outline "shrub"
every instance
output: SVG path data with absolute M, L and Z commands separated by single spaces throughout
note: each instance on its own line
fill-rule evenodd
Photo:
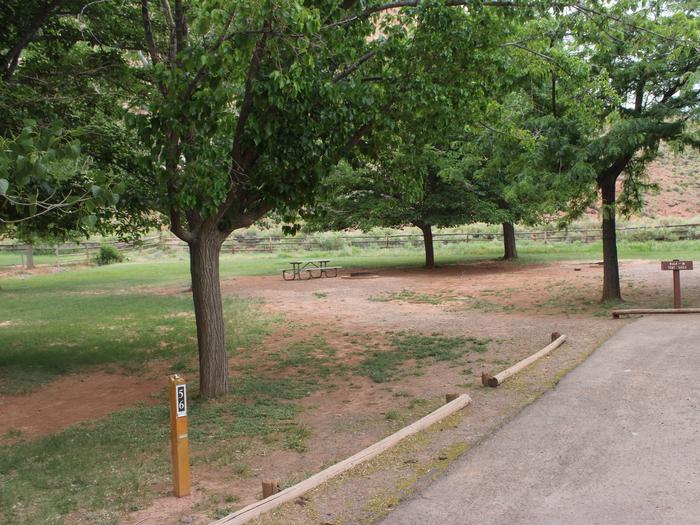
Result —
M 347 247 L 347 243 L 342 232 L 321 232 L 313 235 L 313 239 L 322 251 L 331 251 L 340 250 Z
M 110 244 L 104 244 L 100 246 L 100 249 L 95 259 L 96 264 L 100 266 L 124 261 L 124 257 L 118 248 Z

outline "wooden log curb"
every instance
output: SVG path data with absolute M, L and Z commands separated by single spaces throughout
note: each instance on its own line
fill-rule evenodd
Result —
M 465 407 L 472 401 L 466 393 L 446 404 L 406 427 L 348 458 L 316 474 L 297 484 L 250 505 L 212 523 L 211 525 L 240 525 L 265 513 L 280 505 L 296 498 L 338 475 L 351 469 L 356 466 L 373 458 L 397 444 L 405 438 L 413 435 Z
M 623 315 L 632 315 L 655 314 L 696 314 L 700 313 L 700 308 L 674 308 L 672 309 L 622 309 L 612 310 L 612 318 L 617 319 Z
M 503 383 L 506 379 L 519 372 L 540 358 L 548 354 L 566 341 L 567 335 L 560 335 L 556 332 L 552 334 L 553 342 L 541 350 L 494 376 L 484 372 L 482 374 L 482 384 L 485 386 L 496 387 Z

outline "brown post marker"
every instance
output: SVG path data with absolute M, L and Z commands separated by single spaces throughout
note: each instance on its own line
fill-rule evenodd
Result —
M 674 302 L 674 308 L 681 308 L 681 300 L 680 277 L 680 271 L 677 269 L 673 269 L 673 280 Z
M 175 497 L 189 496 L 191 487 L 190 478 L 188 429 L 186 381 L 177 374 L 170 376 L 170 412 L 171 434 L 171 451 L 173 470 L 173 484 Z
M 279 485 L 277 481 L 273 480 L 267 481 L 262 481 L 262 494 L 264 500 L 270 496 L 279 492 Z
M 449 393 L 444 397 L 446 398 L 445 402 L 448 403 L 452 402 L 460 396 L 460 394 L 456 393 Z

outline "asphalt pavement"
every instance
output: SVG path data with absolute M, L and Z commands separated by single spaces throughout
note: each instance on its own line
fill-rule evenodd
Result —
M 700 315 L 651 315 L 627 325 L 550 391 L 451 466 L 447 473 L 420 493 L 400 504 L 382 523 L 386 525 L 402 524 L 479 525 L 531 524 L 536 525 L 589 525 L 700 524 Z

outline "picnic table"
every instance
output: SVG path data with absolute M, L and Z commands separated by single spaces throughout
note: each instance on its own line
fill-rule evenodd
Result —
M 283 279 L 289 281 L 299 279 L 307 279 L 325 277 L 337 277 L 340 266 L 327 266 L 331 259 L 307 259 L 309 260 L 290 261 L 291 268 L 281 270 Z

